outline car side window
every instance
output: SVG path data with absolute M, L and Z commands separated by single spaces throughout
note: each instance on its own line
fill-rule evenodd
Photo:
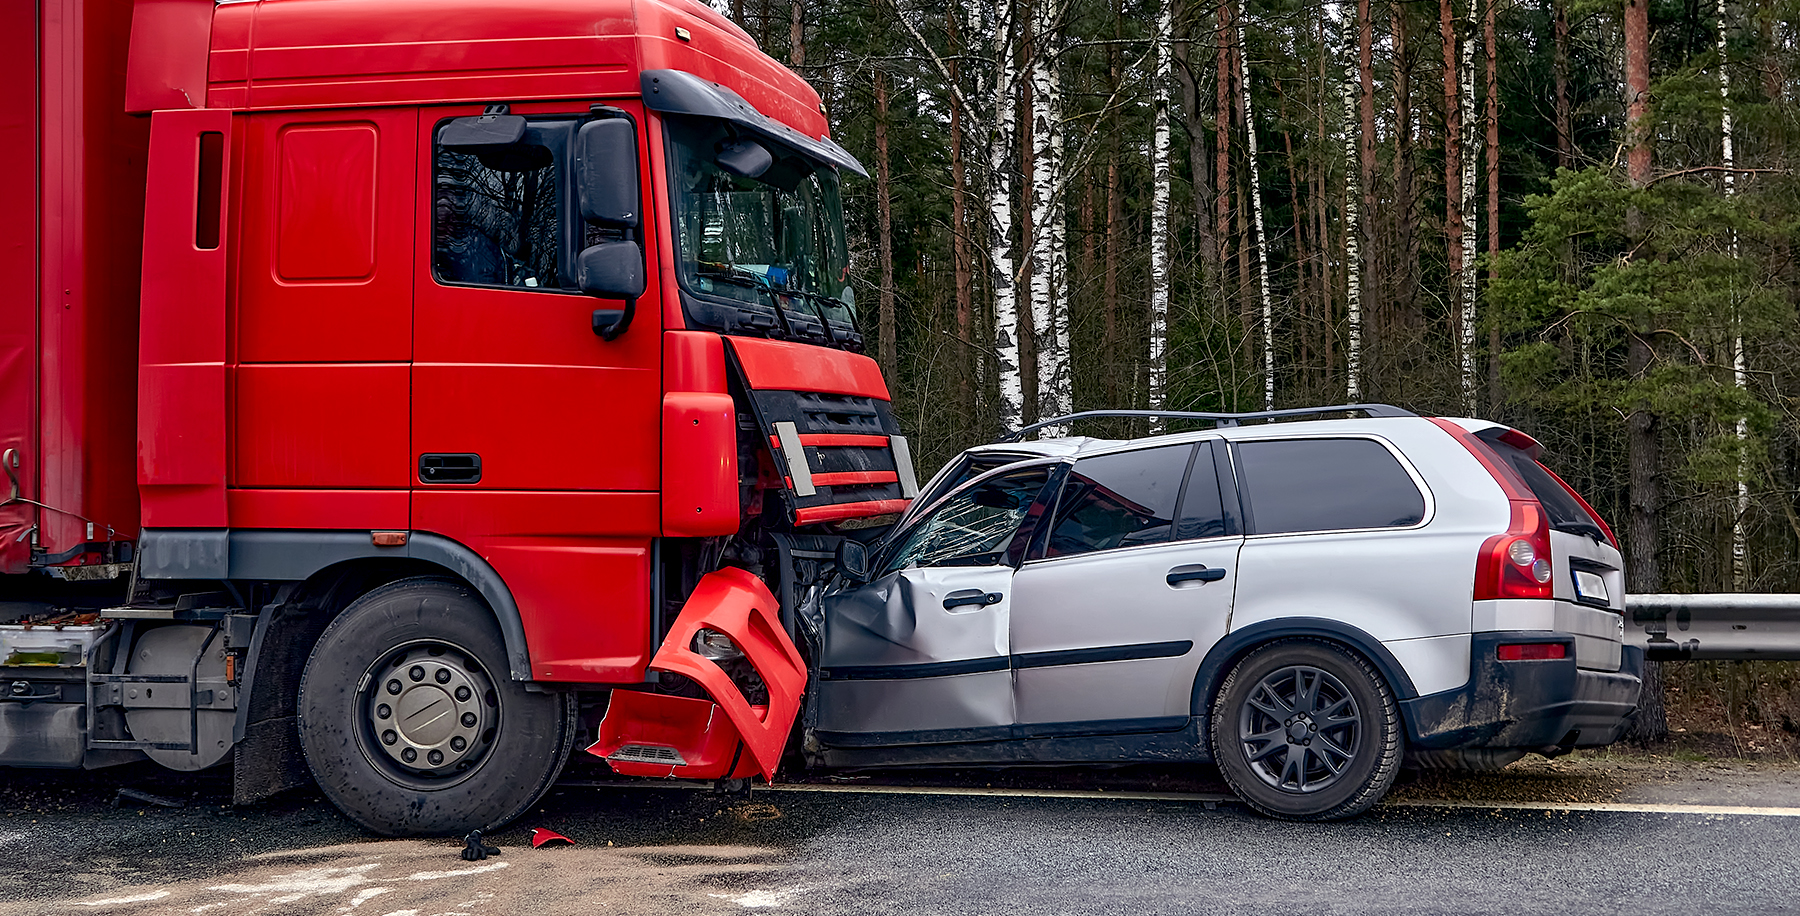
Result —
M 1247 500 L 1251 534 L 1265 534 L 1412 526 L 1421 522 L 1425 511 L 1425 499 L 1407 471 L 1387 448 L 1373 440 L 1360 438 L 1267 440 L 1238 443 L 1238 476 Z
M 1195 445 L 1189 443 L 1086 458 L 1076 462 L 1063 485 L 1044 553 L 1046 557 L 1070 556 L 1094 551 L 1164 542 L 1171 538 L 1180 489 Z
M 950 495 L 904 535 L 899 547 L 885 566 L 884 573 L 912 567 L 995 565 L 999 564 L 1049 477 L 1051 468 L 1041 465 L 995 476 Z
M 1215 466 L 1214 450 L 1209 442 L 1203 442 L 1197 452 L 1190 468 L 1174 536 L 1175 541 L 1225 536 L 1234 533 L 1225 513 Z
M 433 147 L 433 265 L 438 278 L 446 283 L 559 290 L 559 250 L 562 243 L 560 201 L 561 183 L 555 131 L 536 125 L 526 133 L 525 141 L 497 152 L 474 154 Z

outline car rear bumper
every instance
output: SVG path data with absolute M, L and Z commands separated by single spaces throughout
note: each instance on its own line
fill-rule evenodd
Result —
M 1541 749 L 1607 745 L 1621 737 L 1635 708 L 1640 691 L 1643 653 L 1639 647 L 1624 647 L 1618 672 L 1579 669 L 1575 663 L 1573 634 L 1541 631 L 1476 632 L 1471 639 L 1471 679 L 1461 687 L 1400 702 L 1411 746 L 1422 748 L 1512 748 Z M 1558 643 L 1568 645 L 1567 658 L 1551 660 L 1500 661 L 1495 650 L 1503 643 Z

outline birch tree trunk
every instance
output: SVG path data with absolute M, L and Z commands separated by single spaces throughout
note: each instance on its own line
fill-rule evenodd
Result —
M 1439 26 L 1442 45 L 1445 130 L 1444 134 L 1445 234 L 1448 272 L 1452 280 L 1449 299 L 1453 334 L 1465 363 L 1467 359 L 1467 348 L 1463 341 L 1458 283 L 1466 256 L 1463 231 L 1465 215 L 1462 183 L 1464 150 L 1462 106 L 1456 48 L 1454 0 L 1439 0 Z M 1463 375 L 1466 380 L 1467 370 L 1465 365 Z
M 1496 22 L 1499 0 L 1486 0 L 1483 31 L 1486 71 L 1485 100 L 1486 156 L 1488 255 L 1488 280 L 1491 287 L 1496 275 L 1496 261 L 1500 250 L 1499 167 L 1498 88 Z M 1500 361 L 1501 333 L 1498 321 L 1489 314 L 1489 417 L 1498 416 L 1501 399 L 1501 365 Z
M 1262 363 L 1264 379 L 1264 409 L 1273 409 L 1275 384 L 1273 333 L 1273 312 L 1258 159 L 1258 146 L 1248 73 L 1245 19 L 1248 9 L 1239 9 L 1237 30 L 1239 78 L 1241 89 L 1248 172 L 1248 195 L 1251 205 L 1254 236 L 1258 265 L 1258 288 L 1260 297 L 1262 337 Z M 1159 72 L 1159 80 L 1166 80 L 1167 72 Z M 1166 63 L 1158 65 L 1166 70 Z
M 1069 331 L 1068 324 L 1066 221 L 1059 197 L 1063 182 L 1061 104 L 1061 90 L 1058 71 L 1061 0 L 1038 0 L 1033 6 L 1033 52 L 1028 63 L 1031 83 L 1031 153 L 1032 157 L 1030 222 L 1032 226 L 1030 288 L 1036 371 L 1035 403 L 1039 420 L 1072 413 L 1072 384 L 1068 364 Z M 1046 427 L 1044 436 L 1067 435 L 1066 427 Z
M 1170 42 L 1173 26 L 1171 0 L 1162 0 L 1158 8 L 1152 39 L 1154 43 L 1154 76 L 1152 84 L 1155 95 L 1153 120 L 1152 163 L 1153 183 L 1150 222 L 1150 335 L 1147 358 L 1149 410 L 1161 410 L 1166 408 L 1166 360 L 1167 316 L 1170 297 L 1169 244 L 1169 220 L 1171 185 L 1170 158 L 1170 120 L 1168 86 L 1171 77 Z M 1152 431 L 1163 429 L 1162 419 L 1152 419 Z
M 1732 531 L 1732 589 L 1741 592 L 1748 589 L 1747 539 L 1745 520 L 1749 501 L 1744 452 L 1747 442 L 1747 418 L 1740 414 L 1735 421 L 1735 436 L 1739 450 L 1736 469 L 1736 497 Z M 1719 87 L 1721 102 L 1721 163 L 1723 167 L 1723 194 L 1728 204 L 1735 195 L 1735 156 L 1733 126 L 1730 104 L 1730 81 L 1727 65 L 1726 0 L 1716 0 L 1717 48 L 1719 59 Z M 1731 354 L 1735 387 L 1741 392 L 1745 390 L 1747 378 L 1743 336 L 1733 295 Z M 1729 242 L 1729 252 L 1734 260 L 1739 256 L 1737 237 L 1733 230 Z
M 1017 76 L 1014 65 L 1011 15 L 1006 0 L 992 0 L 982 11 L 983 25 L 993 64 L 993 114 L 988 129 L 987 192 L 990 290 L 993 299 L 994 331 L 999 393 L 998 418 L 1002 429 L 1011 430 L 1021 425 L 1024 397 L 1020 368 L 1018 325 L 1019 317 L 1009 233 L 1013 223 L 1011 174 L 1009 168 L 1016 111 Z
M 1361 396 L 1362 309 L 1361 304 L 1362 260 L 1359 237 L 1362 233 L 1361 192 L 1358 184 L 1368 178 L 1364 171 L 1360 147 L 1372 143 L 1374 139 L 1363 132 L 1350 130 L 1350 125 L 1357 122 L 1358 110 L 1357 90 L 1368 67 L 1367 49 L 1369 0 L 1358 0 L 1355 13 L 1350 19 L 1347 47 L 1353 40 L 1358 51 L 1357 56 L 1347 58 L 1341 93 L 1344 110 L 1343 140 L 1346 180 L 1344 204 L 1344 223 L 1347 323 L 1346 378 L 1346 396 L 1349 403 L 1357 403 Z M 1358 133 L 1363 133 L 1359 145 Z
M 1462 387 L 1465 408 L 1471 415 L 1475 413 L 1478 387 L 1474 353 L 1476 321 L 1476 228 L 1473 216 L 1479 146 L 1477 139 L 1480 135 L 1474 109 L 1475 54 L 1478 0 L 1467 0 L 1465 32 L 1461 49 L 1461 118 L 1463 133 L 1461 167 L 1462 261 L 1460 265 L 1460 324 Z

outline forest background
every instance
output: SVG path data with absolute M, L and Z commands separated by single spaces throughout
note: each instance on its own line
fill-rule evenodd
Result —
M 1620 534 L 1631 591 L 1800 591 L 1800 402 L 1797 392 L 1800 109 L 1800 0 L 961 0 L 712 0 L 765 48 L 820 89 L 836 138 L 868 167 L 872 180 L 848 182 L 846 202 L 864 338 L 886 374 L 922 471 L 1022 423 L 1095 408 L 1232 411 L 1359 402 L 1389 402 L 1426 414 L 1480 416 L 1521 428 L 1545 444 L 1546 459 Z M 1725 718 L 1734 748 L 1795 750 L 1800 684 L 1791 666 L 1762 663 L 1665 665 L 1673 708 Z M 1099 435 L 1144 434 L 1146 421 L 1096 420 L 1073 431 Z M 1641 739 L 1661 738 L 1660 685 L 1654 685 Z

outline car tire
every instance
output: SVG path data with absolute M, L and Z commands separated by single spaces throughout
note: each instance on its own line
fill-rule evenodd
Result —
M 323 793 L 350 819 L 381 836 L 451 835 L 498 828 L 525 812 L 550 787 L 569 757 L 576 732 L 573 694 L 531 691 L 510 677 L 504 642 L 492 612 L 476 593 L 461 583 L 439 578 L 412 578 L 382 586 L 356 599 L 326 628 L 309 656 L 299 690 L 299 738 L 308 764 Z
M 1210 736 L 1213 756 L 1231 790 L 1252 808 L 1272 817 L 1304 821 L 1340 820 L 1362 813 L 1388 793 L 1400 771 L 1403 754 L 1402 720 L 1391 688 L 1365 659 L 1333 643 L 1309 639 L 1292 639 L 1268 644 L 1240 660 L 1221 685 L 1212 704 Z

